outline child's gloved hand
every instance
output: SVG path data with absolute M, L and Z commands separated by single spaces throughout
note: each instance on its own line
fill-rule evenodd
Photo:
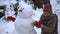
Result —
M 13 22 L 17 19 L 11 16 L 8 16 L 7 19 L 13 21 Z
M 41 28 L 42 28 L 42 26 L 41 22 L 37 21 L 36 21 L 33 23 L 36 27 Z

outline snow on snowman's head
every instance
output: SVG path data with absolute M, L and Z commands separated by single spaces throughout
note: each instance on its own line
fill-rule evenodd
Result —
M 19 6 L 18 13 L 19 17 L 24 18 L 31 18 L 32 14 L 33 14 L 33 10 L 31 6 L 24 3 L 25 4 L 20 3 L 20 8 Z

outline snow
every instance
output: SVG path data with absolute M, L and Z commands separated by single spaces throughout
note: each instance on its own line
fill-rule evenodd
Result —
M 33 14 L 32 18 L 35 20 L 39 21 L 40 19 L 41 14 L 42 16 L 43 11 L 42 7 L 41 9 L 36 8 L 38 9 L 34 10 L 33 9 Z
M 37 7 L 37 9 L 33 11 L 33 17 L 32 15 L 33 20 L 39 21 L 40 20 L 40 16 L 41 16 L 43 12 L 42 13 L 43 9 L 38 9 Z M 35 31 L 36 29 L 37 34 L 41 34 L 41 28 L 34 27 Z
M 12 33 L 14 29 L 14 25 L 13 22 L 0 21 L 1 23 L 0 23 L 0 34 L 2 33 L 2 34 L 4 33 L 7 34 L 7 31 L 8 33 Z M 4 22 L 4 23 L 3 23 Z M 3 33 L 2 32 L 3 32 Z

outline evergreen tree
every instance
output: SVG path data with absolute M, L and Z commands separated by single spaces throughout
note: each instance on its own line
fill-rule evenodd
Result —
M 2 6 L 0 6 L 0 10 L 3 10 L 1 11 L 3 12 L 0 11 L 0 18 L 4 16 L 5 16 L 5 14 L 6 6 L 4 5 Z

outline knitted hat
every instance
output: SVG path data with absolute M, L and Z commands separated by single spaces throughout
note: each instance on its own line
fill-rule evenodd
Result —
M 51 4 L 46 3 L 43 8 L 44 12 L 52 12 L 52 9 Z

